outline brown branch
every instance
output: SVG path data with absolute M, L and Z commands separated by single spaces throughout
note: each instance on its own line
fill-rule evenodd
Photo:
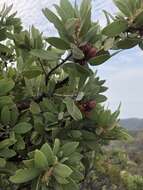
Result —
M 45 81 L 47 87 L 48 84 L 49 79 L 50 81 L 50 77 L 54 72 L 55 71 L 60 67 L 67 61 L 69 60 L 69 59 L 72 55 L 72 53 L 70 53 L 66 58 L 61 61 L 62 62 L 57 65 L 52 69 L 51 70 L 46 76 L 46 83 Z
M 41 60 L 39 58 L 38 60 L 40 64 L 44 74 L 45 74 L 46 77 L 47 73 Z
M 28 97 L 27 99 L 23 100 L 20 101 L 16 103 L 16 105 L 19 111 L 25 110 L 29 108 L 32 100 L 36 102 L 37 103 L 41 102 L 43 99 L 44 98 L 49 96 L 48 94 L 44 93 L 41 94 L 41 95 L 33 97 Z M 72 53 L 70 53 L 66 58 L 61 61 L 61 63 L 60 63 L 52 69 L 51 70 L 49 73 L 46 73 L 45 69 L 41 61 L 39 60 L 40 63 L 42 68 L 45 75 L 45 83 L 47 86 L 49 79 L 50 81 L 50 77 L 54 72 L 56 70 L 66 62 L 72 55 Z M 63 83 L 67 82 L 68 80 L 67 78 L 64 82 L 63 80 Z

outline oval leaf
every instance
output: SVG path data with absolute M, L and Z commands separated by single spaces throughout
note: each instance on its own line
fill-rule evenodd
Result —
M 90 65 L 95 66 L 102 64 L 107 61 L 107 60 L 111 58 L 112 57 L 108 54 L 104 54 L 99 56 L 98 56 L 93 59 L 92 59 L 89 61 Z
M 32 125 L 29 123 L 25 122 L 21 122 L 17 124 L 14 128 L 15 133 L 20 134 L 24 134 L 28 132 L 32 129 Z
M 127 38 L 125 39 L 120 41 L 116 43 L 117 47 L 120 49 L 127 49 L 132 48 L 137 45 L 140 41 L 139 39 L 133 39 Z
M 70 176 L 72 172 L 72 169 L 68 167 L 68 166 L 64 164 L 58 163 L 55 167 L 53 172 L 55 173 L 53 174 L 60 176 L 64 178 L 66 178 Z
M 74 120 L 81 120 L 82 119 L 82 115 L 79 109 L 75 104 L 73 99 L 69 98 L 65 98 L 64 100 L 64 104 L 65 103 L 69 114 L 71 115 Z
M 60 148 L 60 143 L 59 139 L 55 139 L 53 150 L 53 154 L 56 155 L 58 152 Z
M 139 27 L 143 26 L 143 10 L 136 18 L 134 21 L 135 25 L 138 27 Z
M 7 125 L 10 121 L 10 111 L 8 107 L 9 106 L 5 106 L 2 108 L 1 115 L 1 120 L 4 125 Z
M 4 168 L 6 164 L 6 160 L 4 158 L 0 158 L 0 168 Z
M 39 170 L 38 170 L 34 168 L 29 168 L 31 169 L 21 169 L 17 170 L 15 175 L 10 177 L 10 181 L 13 183 L 19 184 L 20 183 L 24 183 L 32 180 L 38 176 L 39 174 Z
M 1 79 L 0 82 L 0 95 L 4 95 L 11 91 L 14 87 L 15 84 L 14 83 L 12 80 L 5 79 Z
M 23 76 L 29 79 L 31 79 L 37 77 L 42 74 L 42 70 L 40 68 L 34 67 L 32 67 L 22 72 Z
M 48 161 L 49 165 L 53 164 L 55 159 L 54 155 L 51 148 L 48 143 L 46 143 L 41 147 L 40 151 L 41 149 L 41 151 L 46 157 Z
M 60 38 L 54 37 L 50 37 L 46 39 L 47 42 L 53 46 L 59 49 L 66 50 L 70 49 L 70 46 L 67 42 Z
M 36 150 L 35 152 L 34 159 L 35 167 L 41 169 L 46 169 L 48 166 L 48 162 L 46 157 L 42 151 Z
M 50 51 L 48 51 L 40 49 L 33 49 L 35 50 L 31 50 L 30 54 L 41 59 L 46 60 L 53 61 L 58 59 L 58 57 L 57 53 Z
M 112 37 L 114 37 L 120 35 L 120 33 L 125 32 L 126 31 L 128 27 L 128 23 L 126 21 L 122 21 L 118 20 L 120 21 L 115 21 L 113 22 L 103 29 L 102 33 L 107 36 Z
M 63 151 L 63 155 L 66 157 L 70 156 L 74 151 L 75 153 L 75 151 L 79 144 L 78 142 L 69 142 L 64 145 L 63 146 L 61 149 Z

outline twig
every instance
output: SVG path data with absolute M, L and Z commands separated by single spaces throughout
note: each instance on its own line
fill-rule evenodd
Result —
M 29 97 L 25 100 L 21 100 L 21 101 L 16 103 L 18 109 L 21 111 L 29 108 L 31 101 L 33 100 L 38 103 L 42 101 L 43 99 L 44 98 L 49 96 L 48 94 L 44 93 L 41 94 L 41 95 L 33 97 Z M 52 69 L 51 70 L 49 73 L 46 73 L 46 71 L 41 61 L 39 60 L 40 63 L 42 68 L 45 75 L 45 82 L 46 86 L 47 86 L 49 79 L 50 81 L 50 76 L 52 75 L 54 71 L 64 64 L 68 59 L 69 61 L 69 59 L 72 55 L 72 53 L 70 53 L 66 58 L 61 61 L 61 63 L 56 66 Z
M 47 73 L 41 60 L 40 61 L 40 57 L 38 60 L 40 64 L 42 69 L 45 76 L 45 85 L 46 83 L 46 79 Z
M 55 70 L 56 70 L 61 66 L 68 60 L 69 60 L 69 59 L 72 55 L 72 53 L 70 53 L 66 58 L 61 61 L 62 62 L 57 65 L 52 69 L 51 70 L 46 76 L 45 82 L 47 87 L 47 85 L 49 80 L 50 80 L 50 76 L 52 75 Z
M 38 59 L 42 69 L 46 77 L 47 73 L 41 60 L 39 59 Z

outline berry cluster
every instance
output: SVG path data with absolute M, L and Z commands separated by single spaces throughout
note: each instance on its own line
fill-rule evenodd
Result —
M 87 116 L 88 117 L 90 112 L 96 107 L 96 101 L 95 100 L 91 100 L 89 101 L 78 104 L 80 105 L 78 106 L 81 112 L 85 114 L 85 116 Z
M 85 65 L 90 59 L 94 58 L 97 54 L 97 49 L 90 44 L 88 42 L 87 44 L 80 46 L 79 49 L 82 50 L 83 54 L 84 52 L 84 58 L 81 60 L 76 61 L 81 65 Z

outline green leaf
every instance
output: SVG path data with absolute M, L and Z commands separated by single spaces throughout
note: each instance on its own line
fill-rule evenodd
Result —
M 81 15 L 82 19 L 81 20 L 81 24 L 79 36 L 83 36 L 84 35 L 88 32 L 91 27 L 91 1 L 87 0 L 83 0 L 83 7 L 82 6 L 82 5 L 80 6 L 84 9 L 79 10 L 81 11 Z
M 70 177 L 74 180 L 78 182 L 83 180 L 84 179 L 84 175 L 76 169 L 72 167 L 73 172 Z
M 79 143 L 77 142 L 69 142 L 65 144 L 61 147 L 62 152 L 63 150 L 63 155 L 66 157 L 70 156 L 71 154 L 75 152 L 75 151 L 79 145 Z
M 82 132 L 82 134 L 84 141 L 95 141 L 96 139 L 96 137 L 94 133 L 84 130 L 80 131 Z
M 102 55 L 96 56 L 96 57 L 92 59 L 90 59 L 89 63 L 91 64 L 89 65 L 96 66 L 97 66 L 104 63 L 105 62 L 112 57 L 108 54 L 104 54 Z
M 74 58 L 78 60 L 80 60 L 84 58 L 84 53 L 76 46 L 72 44 L 72 53 Z
M 112 37 L 114 37 L 120 35 L 121 33 L 126 31 L 128 27 L 128 23 L 125 21 L 118 20 L 120 21 L 115 21 L 110 24 L 103 29 L 102 33 L 107 36 Z
M 59 139 L 55 139 L 53 150 L 53 154 L 55 155 L 59 152 L 60 148 L 60 140 Z
M 88 12 L 91 8 L 91 0 L 83 0 L 80 7 L 80 15 L 82 19 L 84 19 Z
M 114 0 L 115 5 L 119 8 L 119 9 L 125 16 L 129 17 L 133 14 L 132 13 L 129 8 L 129 3 L 126 2 L 128 1 L 120 0 Z M 136 0 L 134 0 L 134 1 L 135 1 Z
M 64 29 L 63 25 L 61 21 L 50 9 L 47 8 L 42 10 L 44 14 L 49 21 L 54 24 L 55 28 L 60 32 L 58 33 L 64 33 L 65 32 Z
M 41 169 L 46 170 L 46 169 L 48 166 L 48 161 L 45 155 L 42 151 L 38 150 L 35 151 L 34 159 L 35 167 Z
M 40 151 L 41 149 L 41 153 L 42 151 L 43 153 L 46 157 L 48 161 L 49 165 L 50 165 L 54 164 L 55 158 L 55 157 L 51 148 L 48 143 L 46 143 L 41 147 Z
M 74 120 L 81 120 L 82 119 L 82 115 L 79 109 L 75 104 L 73 99 L 67 97 L 67 98 L 64 99 L 64 103 L 65 103 L 69 114 L 71 115 Z
M 4 158 L 0 158 L 0 168 L 4 168 L 6 164 L 6 160 Z
M 54 176 L 56 180 L 59 184 L 68 184 L 70 182 L 68 180 L 60 176 L 56 175 L 54 175 Z
M 65 178 L 69 177 L 72 173 L 72 169 L 68 167 L 68 166 L 64 164 L 58 163 L 55 167 L 53 171 L 53 175 L 54 173 L 57 177 L 57 175 L 61 177 Z
M 61 8 L 66 14 L 66 18 L 73 18 L 75 16 L 75 12 L 73 7 L 69 0 L 60 0 L 60 4 Z
M 42 10 L 44 14 L 49 21 L 54 24 L 57 29 L 58 29 L 61 27 L 61 23 L 60 19 L 49 9 L 47 8 Z
M 21 122 L 16 125 L 15 126 L 13 129 L 15 133 L 20 134 L 24 134 L 28 132 L 32 129 L 32 125 L 29 123 L 25 122 Z
M 79 190 L 80 188 L 78 184 L 71 178 L 67 179 L 69 180 L 69 183 L 64 185 L 63 186 L 63 190 Z
M 2 157 L 6 159 L 14 157 L 16 154 L 17 153 L 13 150 L 8 148 L 3 148 L 5 149 L 1 149 L 0 152 L 0 157 Z
M 13 106 L 11 109 L 10 113 L 10 117 L 11 125 L 15 125 L 17 121 L 19 114 L 18 110 L 16 106 Z
M 37 117 L 34 121 L 34 129 L 39 133 L 37 134 L 41 134 L 41 136 L 44 132 L 44 128 L 45 128 L 44 122 Z
M 0 44 L 0 52 L 5 53 L 12 53 L 12 50 L 6 46 L 2 44 Z
M 34 159 L 30 159 L 28 160 L 23 160 L 24 165 L 28 168 L 34 168 L 35 166 Z
M 78 19 L 76 18 L 71 18 L 67 20 L 65 24 L 65 28 L 68 34 L 71 36 L 75 35 L 76 27 L 77 27 Z
M 136 0 L 136 8 L 139 9 L 142 7 L 142 0 Z
M 114 16 L 113 18 L 112 14 L 105 10 L 103 10 L 103 12 L 106 18 L 107 24 L 110 24 L 112 22 L 110 21 L 111 19 L 114 20 Z
M 43 115 L 46 123 L 48 124 L 54 122 L 58 120 L 57 115 L 50 112 L 45 112 Z
M 137 27 L 139 27 L 143 26 L 143 11 L 135 18 L 134 22 Z
M 97 23 L 93 24 L 93 25 L 86 34 L 82 37 L 82 41 L 85 42 L 89 42 L 93 44 L 99 39 L 99 35 L 97 35 L 99 27 Z
M 50 37 L 45 40 L 51 45 L 59 49 L 66 50 L 70 49 L 70 46 L 67 42 L 60 38 L 54 37 Z
M 4 96 L 0 97 L 0 108 L 1 108 L 6 105 L 10 106 L 13 105 L 13 102 L 11 97 L 9 96 Z
M 37 49 L 33 49 L 35 50 L 31 50 L 30 54 L 43 60 L 45 60 L 54 61 L 58 59 L 58 57 L 57 53 L 53 52 L 49 50 L 45 51 L 47 50 Z
M 17 150 L 24 150 L 25 148 L 25 143 L 22 137 L 23 136 L 17 135 L 16 138 L 17 141 L 14 146 L 16 149 Z
M 32 102 L 30 106 L 30 110 L 32 114 L 39 114 L 41 112 L 40 107 L 36 102 Z
M 24 183 L 30 181 L 34 179 L 38 176 L 40 171 L 38 169 L 32 168 L 28 168 L 30 169 L 21 169 L 17 170 L 15 175 L 10 177 L 10 181 L 13 183 L 20 184 L 20 183 Z
M 15 142 L 16 141 L 10 138 L 7 139 L 5 139 L 0 142 L 0 149 L 3 149 L 8 147 L 14 144 Z
M 96 101 L 96 102 L 101 103 L 106 101 L 107 100 L 106 96 L 105 96 L 101 94 L 99 94 L 98 96 L 97 94 Z
M 4 95 L 11 91 L 14 87 L 15 85 L 13 81 L 8 79 L 1 79 L 0 82 L 0 95 Z
M 126 38 L 126 39 L 118 41 L 116 44 L 119 49 L 127 49 L 132 48 L 137 45 L 140 41 L 140 39 L 138 39 Z
M 75 152 L 71 155 L 70 156 L 68 160 L 68 164 L 69 163 L 73 166 L 78 164 L 76 163 L 80 163 L 80 162 L 83 157 L 79 152 Z
M 0 28 L 0 41 L 2 41 L 6 39 L 7 38 L 6 33 L 6 28 L 2 28 L 1 30 Z
M 138 0 L 130 0 L 128 4 L 130 10 L 132 14 L 132 15 L 136 14 L 137 8 L 138 10 L 137 6 Z
M 4 125 L 8 125 L 8 124 L 10 121 L 10 111 L 8 106 L 4 106 L 1 111 L 1 120 Z
M 41 68 L 35 67 L 37 66 L 33 66 L 31 67 L 26 70 L 25 70 L 22 72 L 23 76 L 29 79 L 31 79 L 37 77 L 42 74 L 42 72 Z
M 75 77 L 79 76 L 80 78 L 85 77 L 86 77 L 86 78 L 92 74 L 91 70 L 87 69 L 89 68 L 84 67 L 77 63 L 69 62 L 67 63 L 63 66 L 63 67 L 66 72 L 70 75 Z
M 54 5 L 54 6 L 59 16 L 61 17 L 62 23 L 65 23 L 68 18 L 67 19 L 67 15 L 65 11 L 59 6 L 55 4 Z

